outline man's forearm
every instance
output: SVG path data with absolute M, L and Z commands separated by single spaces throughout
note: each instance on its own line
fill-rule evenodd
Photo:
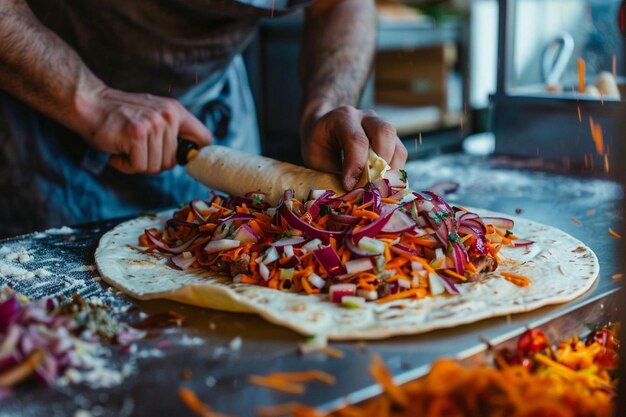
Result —
M 5 90 L 25 103 L 73 130 L 86 134 L 90 93 L 104 86 L 84 64 L 75 51 L 55 34 L 42 25 L 34 15 L 24 0 L 0 0 L 0 76 L 0 89 Z
M 373 0 L 319 0 L 307 10 L 303 47 L 303 53 L 300 59 L 300 70 L 304 96 L 303 123 L 311 121 L 334 108 L 345 105 L 356 105 L 370 70 L 376 37 L 376 13 Z

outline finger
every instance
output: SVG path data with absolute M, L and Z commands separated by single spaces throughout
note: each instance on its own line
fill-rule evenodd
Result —
M 353 118 L 348 119 L 342 118 L 337 121 L 335 127 L 335 131 L 344 152 L 344 156 L 342 174 L 342 179 L 343 185 L 346 190 L 352 190 L 360 178 L 367 161 L 369 146 L 369 141 L 366 134 L 358 120 Z
M 152 128 L 147 143 L 147 168 L 146 173 L 155 174 L 161 171 L 161 168 L 163 164 L 163 137 L 164 131 L 163 120 L 159 121 L 155 116 L 151 116 L 156 118 L 152 122 Z
M 321 119 L 313 129 L 306 141 L 302 142 L 301 147 L 302 157 L 307 166 L 320 171 L 340 174 L 342 170 L 342 157 L 340 147 L 331 131 L 328 129 L 329 125 L 326 119 Z
M 377 116 L 365 116 L 361 123 L 374 152 L 388 163 L 390 163 L 394 157 L 398 137 L 395 127 L 383 119 Z
M 132 165 L 127 157 L 123 155 L 113 155 L 108 159 L 108 164 L 117 170 L 123 173 L 127 174 L 131 174 L 136 173 Z
M 170 169 L 176 165 L 176 158 L 177 138 L 179 122 L 178 114 L 176 111 L 164 110 L 161 115 L 165 121 L 163 136 L 163 158 L 162 169 Z
M 162 168 L 166 170 L 170 169 L 176 165 L 177 134 L 176 129 L 172 126 L 166 125 L 164 130 L 163 139 L 163 161 Z
M 200 147 L 206 146 L 212 144 L 212 133 L 194 116 L 185 109 L 181 107 L 179 115 L 180 116 L 179 135 L 184 138 L 194 143 Z
M 408 156 L 408 152 L 405 146 L 398 137 L 395 143 L 394 153 L 393 157 L 389 163 L 392 169 L 400 169 L 404 167 L 406 163 Z

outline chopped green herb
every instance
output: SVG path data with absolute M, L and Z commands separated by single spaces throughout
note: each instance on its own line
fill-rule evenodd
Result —
M 330 207 L 326 205 L 322 205 L 320 208 L 320 216 L 324 216 L 330 213 L 331 211 Z
M 399 170 L 400 174 L 400 180 L 405 183 L 407 183 L 408 177 L 407 172 L 405 170 L 401 169 Z
M 253 204 L 260 205 L 262 205 L 264 201 L 264 199 L 263 195 L 259 194 L 255 194 L 252 196 Z

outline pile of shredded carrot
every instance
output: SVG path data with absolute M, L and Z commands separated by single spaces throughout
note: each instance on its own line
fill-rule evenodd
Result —
M 443 359 L 435 362 L 429 374 L 423 378 L 400 386 L 394 384 L 381 358 L 375 355 L 371 367 L 371 374 L 384 390 L 384 394 L 358 405 L 348 406 L 333 413 L 332 417 L 414 416 L 437 417 L 473 416 L 490 417 L 605 417 L 613 416 L 615 388 L 616 383 L 613 374 L 617 366 L 617 352 L 618 344 L 615 335 L 616 327 L 604 327 L 596 331 L 584 341 L 576 337 L 566 340 L 553 349 L 539 330 L 529 331 L 520 338 L 518 352 L 513 355 L 509 352 L 500 351 L 495 354 L 497 368 L 486 366 L 465 367 L 453 360 Z

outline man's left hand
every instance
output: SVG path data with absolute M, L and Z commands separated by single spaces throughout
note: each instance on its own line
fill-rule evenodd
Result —
M 343 106 L 329 111 L 318 118 L 311 117 L 309 123 L 304 123 L 301 135 L 301 150 L 303 159 L 306 165 L 315 169 L 328 172 L 341 172 L 343 186 L 347 190 L 352 190 L 360 178 L 368 158 L 369 146 L 394 169 L 402 168 L 407 160 L 408 151 L 398 137 L 396 130 L 390 123 L 381 118 L 372 110 L 359 110 L 351 106 Z

